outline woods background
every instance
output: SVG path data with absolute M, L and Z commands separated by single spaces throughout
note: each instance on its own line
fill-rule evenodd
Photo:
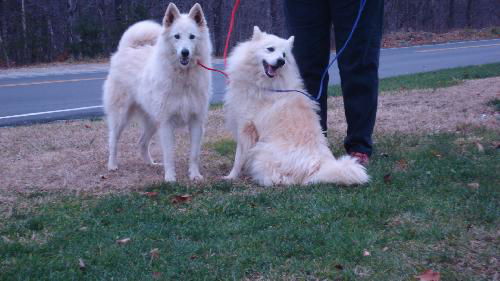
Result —
M 70 58 L 80 59 L 90 57 L 107 56 L 114 51 L 121 35 L 128 26 L 143 19 L 153 19 L 160 21 L 170 0 L 0 0 L 0 66 L 9 66 L 40 62 L 60 61 Z M 410 30 L 417 31 L 443 32 L 458 28 L 480 28 L 500 25 L 500 6 L 498 0 L 385 0 L 385 32 Z M 243 0 L 239 9 L 232 39 L 232 43 L 248 38 L 254 25 L 260 26 L 263 30 L 286 36 L 283 11 L 283 0 Z M 220 55 L 223 49 L 231 11 L 234 0 L 175 0 L 182 13 L 186 12 L 195 2 L 199 2 L 203 8 L 212 33 L 216 55 Z

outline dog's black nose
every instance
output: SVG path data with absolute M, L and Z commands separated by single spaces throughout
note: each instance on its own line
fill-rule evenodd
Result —
M 281 66 L 285 65 L 285 60 L 280 58 L 280 59 L 277 60 L 277 62 L 276 66 L 279 67 L 283 67 Z
M 189 55 L 189 50 L 185 49 L 184 48 L 181 52 L 182 57 L 188 57 Z

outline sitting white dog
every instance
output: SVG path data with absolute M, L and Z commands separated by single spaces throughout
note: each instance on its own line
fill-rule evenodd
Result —
M 294 39 L 293 35 L 287 40 L 263 32 L 255 26 L 251 40 L 240 44 L 235 48 L 229 58 L 227 71 L 230 78 L 224 105 L 226 116 L 226 123 L 237 141 L 237 148 L 233 167 L 226 179 L 236 179 L 244 167 L 248 170 L 253 179 L 261 185 L 292 184 L 336 183 L 346 185 L 366 183 L 369 179 L 364 167 L 349 155 L 336 160 L 330 150 L 326 139 L 322 133 L 317 112 L 317 103 L 301 93 L 293 92 L 274 92 L 269 89 L 291 89 L 305 92 L 296 63 L 291 52 Z
M 181 126 L 189 126 L 191 141 L 191 150 L 189 164 L 189 176 L 191 180 L 201 180 L 202 176 L 199 171 L 199 156 L 204 124 L 206 119 L 211 91 L 211 73 L 197 65 L 198 61 L 210 67 L 212 49 L 207 24 L 201 7 L 198 3 L 193 6 L 188 14 L 181 14 L 172 2 L 167 9 L 162 25 L 149 21 L 139 22 L 130 27 L 121 38 L 117 52 L 112 56 L 109 74 L 104 84 L 103 100 L 109 128 L 109 154 L 108 169 L 113 170 L 117 169 L 117 143 L 124 128 L 132 116 L 137 116 L 142 123 L 143 131 L 140 141 L 141 155 L 146 163 L 153 164 L 149 151 L 150 140 L 158 128 L 163 152 L 163 161 L 166 181 L 176 181 L 176 175 L 174 163 L 175 147 L 174 129 Z

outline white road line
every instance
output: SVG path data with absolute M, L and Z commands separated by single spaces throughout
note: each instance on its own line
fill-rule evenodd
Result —
M 31 82 L 25 83 L 9 84 L 5 84 L 1 85 L 0 83 L 0 88 L 11 87 L 26 86 L 37 85 L 46 84 L 61 83 L 74 82 L 89 81 L 102 80 L 106 79 L 101 77 L 97 77 L 95 78 L 84 78 L 78 79 L 58 80 L 51 80 L 45 81 Z
M 406 49 L 415 48 L 437 47 L 441 46 L 450 45 L 464 44 L 469 43 L 488 42 L 496 41 L 500 40 L 500 39 L 485 39 L 483 40 L 476 40 L 466 41 L 450 42 L 442 43 L 430 44 L 418 45 L 402 47 L 401 47 L 381 48 L 381 51 L 388 50 Z
M 461 49 L 474 48 L 487 47 L 500 46 L 500 44 L 491 44 L 487 45 L 478 45 L 470 46 L 456 47 L 448 48 L 434 49 L 424 50 L 414 51 L 418 53 L 433 52 L 445 51 L 452 50 Z
M 99 108 L 103 108 L 102 104 L 98 106 L 92 106 L 75 108 L 58 110 L 42 112 L 31 113 L 15 115 L 7 116 L 0 117 L 0 121 L 2 119 L 7 119 L 23 117 L 40 115 L 56 113 L 64 112 L 79 111 L 83 110 Z

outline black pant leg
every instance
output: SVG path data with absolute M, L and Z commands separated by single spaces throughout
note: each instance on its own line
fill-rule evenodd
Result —
M 378 71 L 383 19 L 383 0 L 367 0 L 357 28 L 350 42 L 338 60 L 344 103 L 345 112 L 348 128 L 344 144 L 347 152 L 362 152 L 371 155 L 372 151 L 372 135 L 376 117 L 378 93 Z M 350 33 L 359 9 L 360 0 L 330 0 L 332 19 L 334 25 L 335 39 L 337 51 L 343 46 Z
M 328 64 L 330 55 L 330 40 L 331 20 L 328 0 L 285 0 L 285 13 L 287 26 L 290 34 L 295 36 L 293 51 L 296 60 L 307 91 L 315 98 L 318 94 L 322 74 Z M 324 79 L 322 95 L 319 101 L 321 124 L 323 131 L 327 131 L 327 105 L 328 75 Z

